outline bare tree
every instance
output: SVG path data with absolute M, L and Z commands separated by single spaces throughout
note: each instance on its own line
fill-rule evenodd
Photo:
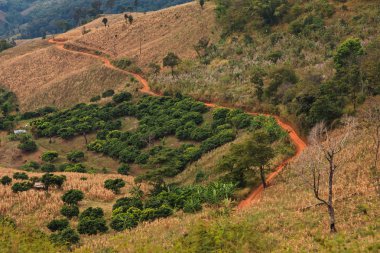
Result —
M 353 134 L 355 123 L 353 119 L 347 119 L 343 121 L 345 125 L 341 130 L 343 131 L 337 136 L 331 136 L 325 123 L 319 123 L 313 128 L 310 134 L 310 149 L 311 151 L 308 155 L 308 159 L 306 167 L 306 173 L 303 169 L 303 173 L 307 182 L 312 189 L 315 197 L 320 202 L 319 204 L 326 206 L 329 214 L 330 230 L 331 234 L 337 232 L 336 225 L 334 203 L 334 178 L 336 171 L 339 167 L 338 154 L 345 148 L 348 138 Z M 327 190 L 323 188 L 327 186 Z

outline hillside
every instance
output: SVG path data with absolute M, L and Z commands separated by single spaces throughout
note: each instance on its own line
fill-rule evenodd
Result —
M 10 36 L 14 36 L 24 38 L 31 38 L 40 37 L 47 33 L 59 33 L 64 32 L 76 26 L 92 20 L 103 13 L 120 13 L 134 11 L 143 12 L 157 10 L 188 2 L 188 0 L 159 0 L 153 1 L 145 0 L 133 1 L 129 0 L 109 1 L 105 0 L 97 1 L 88 1 L 82 0 L 78 1 L 62 0 L 11 0 L 2 0 L 0 3 L 0 38 Z
M 0 53 L 0 168 L 0 228 L 0 252 L 19 253 L 49 252 L 104 253 L 129 252 L 264 252 L 379 252 L 380 248 L 380 60 L 380 2 L 373 0 L 216 0 L 194 2 L 146 13 L 131 12 L 101 16 L 72 30 L 42 39 L 23 40 Z M 105 6 L 111 10 L 123 2 L 108 0 Z M 91 3 L 93 9 L 104 11 L 100 1 Z M 34 13 L 35 7 L 31 5 L 22 14 Z M 139 7 L 139 0 L 129 3 Z
M 90 98 L 99 94 L 108 89 L 122 90 L 127 84 L 129 91 L 134 92 L 138 86 L 116 71 L 103 67 L 101 62 L 95 59 L 68 51 L 60 50 L 45 41 L 37 39 L 23 42 L 18 46 L 0 54 L 0 84 L 16 93 L 19 101 L 21 111 L 33 110 L 50 104 L 59 107 L 66 107 L 75 103 L 88 102 Z M 213 34 L 214 30 L 214 13 L 211 5 L 202 11 L 196 3 L 191 3 L 151 13 L 136 15 L 133 24 L 124 29 L 125 22 L 123 15 L 110 15 L 110 27 L 103 28 L 100 18 L 85 26 L 92 31 L 82 36 L 81 27 L 60 35 L 56 37 L 67 40 L 66 44 L 71 45 L 84 46 L 113 55 L 107 49 L 110 43 L 117 43 L 117 57 L 129 57 L 135 60 L 137 65 L 144 66 L 151 62 L 161 63 L 163 57 L 170 51 L 174 51 L 184 57 L 194 57 L 193 45 L 204 34 Z M 135 57 L 139 51 L 140 37 L 142 35 L 142 56 L 137 59 Z M 118 34 L 118 40 L 112 40 L 114 34 Z M 199 20 L 199 13 L 205 17 Z M 172 19 L 168 24 L 166 21 L 168 17 Z M 33 91 L 34 97 L 30 96 Z

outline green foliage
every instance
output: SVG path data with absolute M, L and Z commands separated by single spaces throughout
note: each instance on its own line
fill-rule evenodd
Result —
M 0 183 L 5 186 L 6 185 L 10 185 L 12 182 L 12 178 L 11 178 L 8 176 L 4 176 L 0 179 Z
M 122 164 L 118 169 L 118 173 L 122 175 L 129 175 L 130 167 L 128 164 Z
M 18 183 L 14 183 L 11 188 L 14 193 L 22 192 L 30 190 L 32 187 L 33 186 L 31 182 L 26 181 L 24 182 Z
M 65 164 L 63 171 L 68 172 L 83 173 L 87 173 L 87 169 L 83 164 L 77 163 L 79 164 Z
M 102 97 L 104 98 L 113 96 L 115 94 L 114 90 L 110 89 L 108 90 L 106 90 L 106 91 L 102 93 Z
M 43 153 L 41 157 L 44 162 L 52 162 L 58 159 L 58 152 L 54 151 L 47 151 Z
M 31 161 L 27 163 L 22 166 L 22 169 L 29 170 L 37 170 L 41 167 L 39 163 L 35 161 Z
M 61 214 L 69 219 L 74 218 L 72 217 L 77 217 L 79 214 L 79 209 L 77 205 L 65 205 L 67 204 L 63 205 L 60 211 Z
M 55 234 L 52 234 L 50 238 L 53 243 L 60 245 L 71 246 L 71 245 L 79 243 L 80 239 L 80 237 L 76 231 L 71 228 L 68 227 L 64 229 Z
M 334 61 L 336 69 L 339 71 L 343 68 L 346 67 L 354 62 L 354 63 L 358 61 L 358 57 L 364 54 L 364 51 L 360 41 L 358 38 L 349 38 L 339 45 L 339 46 L 334 56 Z
M 2 39 L 1 41 L 0 39 L 0 52 L 4 51 L 5 50 L 13 47 L 13 45 L 7 41 Z
M 84 157 L 84 152 L 82 151 L 77 151 L 76 150 L 69 152 L 67 155 L 67 160 L 69 160 L 71 162 L 77 163 L 83 161 Z
M 132 94 L 128 92 L 120 92 L 122 93 L 115 94 L 112 98 L 115 103 L 120 103 L 124 102 L 129 101 L 132 99 Z
M 175 53 L 171 52 L 169 52 L 163 59 L 163 66 L 166 67 L 170 67 L 172 70 L 172 75 L 174 75 L 174 67 L 175 67 L 179 64 L 181 60 L 180 59 Z
M 37 145 L 34 140 L 30 139 L 29 139 L 22 141 L 18 146 L 18 148 L 24 152 L 33 152 L 37 151 L 38 148 Z
M 50 163 L 46 163 L 48 164 L 44 164 L 41 166 L 41 170 L 44 172 L 55 172 L 57 170 L 55 165 Z
M 107 231 L 108 227 L 106 226 L 106 222 L 104 218 L 104 213 L 102 209 L 101 208 L 97 208 L 89 207 L 84 211 L 80 214 L 79 219 L 78 228 L 78 232 L 81 234 L 95 235 L 99 233 L 103 233 Z
M 15 172 L 13 175 L 13 179 L 24 180 L 28 180 L 29 178 L 29 177 L 26 173 L 22 172 Z
M 96 102 L 101 100 L 101 96 L 99 95 L 95 96 L 90 99 L 90 102 Z
M 58 188 L 59 189 L 61 189 L 63 184 L 66 180 L 66 176 L 62 175 L 56 175 L 48 173 L 46 173 L 41 177 L 41 181 L 44 185 L 46 190 L 48 191 L 48 189 L 52 186 L 54 186 Z
M 69 221 L 66 219 L 55 219 L 48 223 L 47 227 L 50 231 L 54 232 L 57 231 L 61 231 L 69 227 Z
M 82 191 L 73 189 L 64 193 L 64 194 L 61 199 L 62 199 L 62 201 L 70 205 L 76 205 L 81 201 L 84 199 L 84 194 Z
M 113 191 L 115 194 L 119 194 L 120 193 L 120 189 L 124 187 L 125 185 L 125 183 L 123 179 L 109 179 L 104 182 L 104 187 L 109 190 Z

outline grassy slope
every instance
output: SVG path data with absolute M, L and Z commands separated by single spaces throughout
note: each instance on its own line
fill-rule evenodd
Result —
M 210 4 L 202 11 L 198 3 L 193 2 L 157 11 L 144 14 L 138 13 L 133 13 L 134 20 L 132 25 L 125 23 L 124 15 L 113 15 L 107 16 L 109 23 L 109 27 L 105 28 L 101 21 L 102 18 L 97 19 L 85 25 L 86 29 L 91 31 L 83 36 L 81 34 L 83 27 L 79 27 L 57 37 L 58 38 L 70 39 L 70 43 L 80 47 L 90 48 L 107 54 L 117 58 L 126 57 L 136 60 L 139 65 L 147 65 L 152 62 L 156 62 L 161 63 L 163 57 L 169 52 L 174 52 L 184 58 L 195 57 L 195 52 L 192 47 L 203 36 L 211 36 L 215 41 L 218 37 L 218 33 L 216 29 L 215 22 L 214 6 Z M 140 38 L 141 40 L 142 53 L 140 56 Z

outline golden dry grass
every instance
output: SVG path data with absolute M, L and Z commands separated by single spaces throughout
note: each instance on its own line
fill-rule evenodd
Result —
M 161 63 L 164 56 L 169 52 L 174 52 L 182 58 L 196 57 L 193 47 L 202 36 L 209 36 L 215 41 L 219 34 L 215 25 L 215 20 L 214 5 L 211 3 L 207 3 L 205 9 L 201 10 L 199 4 L 195 2 L 176 6 L 159 11 L 149 12 L 145 14 L 139 13 L 132 13 L 134 20 L 132 25 L 126 23 L 123 14 L 107 16 L 110 26 L 105 28 L 101 21 L 103 17 L 95 20 L 85 25 L 86 29 L 92 31 L 82 36 L 82 27 L 77 28 L 64 34 L 59 35 L 57 38 L 69 39 L 69 43 L 81 47 L 89 48 L 97 50 L 116 58 L 125 57 L 137 60 L 139 65 L 143 66 L 153 62 Z M 142 53 L 140 56 L 140 39 L 142 46 Z
M 83 191 L 85 195 L 85 199 L 80 204 L 80 210 L 92 206 L 101 206 L 107 214 L 111 212 L 113 202 L 119 198 L 128 195 L 129 189 L 135 184 L 132 176 L 124 176 L 116 174 L 96 174 L 74 173 L 56 173 L 67 176 L 67 180 L 64 184 L 62 190 L 52 189 L 47 195 L 44 191 L 30 190 L 26 192 L 17 193 L 13 193 L 10 186 L 6 186 L 0 185 L 0 214 L 8 216 L 14 219 L 20 226 L 35 226 L 39 228 L 44 228 L 49 221 L 60 216 L 59 211 L 63 204 L 61 197 L 66 190 L 73 189 L 77 189 Z M 123 188 L 120 195 L 116 195 L 112 192 L 104 188 L 103 184 L 106 179 L 122 178 L 126 183 L 126 187 Z M 12 177 L 13 173 L 19 170 L 2 168 L 0 171 L 0 178 L 6 175 Z M 42 173 L 28 173 L 29 177 L 37 176 L 39 177 L 43 175 Z M 147 192 L 147 186 L 142 184 L 142 190 Z M 87 177 L 85 181 L 81 180 L 82 177 Z

